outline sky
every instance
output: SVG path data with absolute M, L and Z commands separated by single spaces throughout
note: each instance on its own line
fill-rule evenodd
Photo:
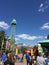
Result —
M 11 37 L 11 23 L 14 18 L 16 21 L 15 35 L 16 45 L 17 43 L 21 43 L 30 44 L 32 46 L 36 45 L 38 42 L 38 41 L 45 40 L 47 36 L 49 33 L 49 0 L 0 0 L 0 30 L 4 30 L 7 36 Z

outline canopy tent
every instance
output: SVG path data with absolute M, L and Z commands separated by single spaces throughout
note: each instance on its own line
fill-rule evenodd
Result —
M 27 48 L 27 46 L 22 46 L 22 48 Z
M 37 42 L 42 45 L 40 46 L 42 46 L 44 51 L 46 50 L 49 51 L 49 40 L 44 40 Z

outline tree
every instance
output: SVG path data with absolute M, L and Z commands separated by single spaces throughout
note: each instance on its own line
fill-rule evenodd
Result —
M 4 41 L 6 36 L 5 31 L 1 30 L 0 33 L 0 48 L 1 50 L 2 42 L 6 43 L 4 42 L 6 41 Z
M 26 48 L 21 47 L 21 51 L 24 55 L 26 53 L 24 52 L 28 49 Z

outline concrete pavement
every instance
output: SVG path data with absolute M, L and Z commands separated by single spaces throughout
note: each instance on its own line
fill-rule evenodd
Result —
M 15 63 L 15 65 L 27 65 L 24 63 Z
M 26 60 L 25 57 L 23 62 L 16 62 L 15 65 L 26 65 Z

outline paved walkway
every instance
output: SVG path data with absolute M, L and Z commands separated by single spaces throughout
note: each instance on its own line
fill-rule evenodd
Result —
M 15 63 L 15 65 L 27 65 L 24 63 Z
M 25 58 L 23 62 L 16 62 L 15 65 L 26 65 L 26 60 Z

